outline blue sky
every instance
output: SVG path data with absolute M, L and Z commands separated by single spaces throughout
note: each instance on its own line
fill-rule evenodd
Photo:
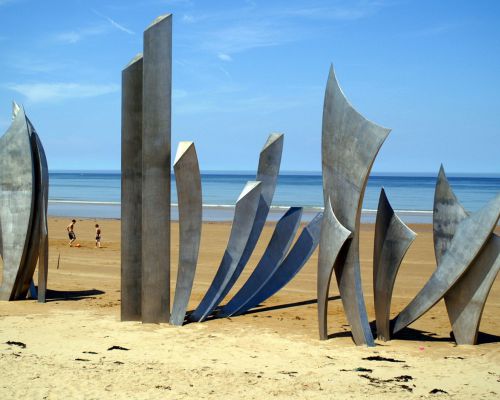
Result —
M 340 84 L 352 104 L 366 117 L 393 130 L 378 156 L 373 171 L 437 172 L 441 161 L 449 172 L 500 172 L 500 1 L 407 1 L 403 0 L 329 1 L 212 1 L 177 0 L 99 1 L 56 1 L 0 0 L 0 132 L 9 127 L 12 99 L 23 104 L 42 139 L 51 169 L 120 169 L 120 98 L 121 70 L 136 53 L 142 51 L 142 32 L 156 16 L 170 12 L 174 14 L 173 59 L 173 114 L 172 153 L 180 140 L 195 140 L 202 170 L 255 170 L 260 150 L 270 132 L 285 132 L 282 170 L 319 171 L 323 96 L 330 63 L 334 65 Z

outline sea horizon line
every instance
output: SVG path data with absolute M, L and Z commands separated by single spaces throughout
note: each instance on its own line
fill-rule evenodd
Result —
M 417 172 L 399 171 L 373 171 L 369 176 L 392 177 L 437 177 L 437 172 L 429 172 L 421 171 Z M 49 174 L 112 174 L 121 175 L 121 170 L 117 169 L 98 169 L 94 170 L 88 169 L 76 170 L 62 169 L 56 169 L 52 170 L 49 170 Z M 447 177 L 467 177 L 490 178 L 500 178 L 500 172 L 475 172 L 447 171 Z M 257 171 L 247 170 L 200 170 L 201 174 L 210 175 L 219 175 L 217 174 L 231 175 L 254 176 Z M 322 176 L 322 171 L 292 170 L 281 170 L 279 175 L 288 176 L 292 175 L 301 176 Z M 172 175 L 174 174 L 172 169 Z

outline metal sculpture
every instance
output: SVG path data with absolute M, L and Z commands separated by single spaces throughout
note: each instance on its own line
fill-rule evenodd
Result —
M 44 303 L 46 300 L 48 273 L 48 261 L 49 253 L 47 213 L 48 205 L 49 176 L 47 159 L 40 138 L 33 128 L 36 147 L 34 152 L 36 161 L 35 170 L 37 177 L 36 182 L 39 182 L 37 190 L 38 195 L 37 208 L 39 212 L 40 238 L 39 243 L 38 268 L 38 283 L 37 298 L 38 302 Z M 38 244 L 34 243 L 35 247 Z
M 239 315 L 256 306 L 275 294 L 289 283 L 303 267 L 318 246 L 323 213 L 318 213 L 302 231 L 294 245 L 288 254 L 273 275 L 269 276 L 256 293 L 236 312 L 232 315 Z
M 197 308 L 189 315 L 188 320 L 192 322 L 200 322 L 206 319 L 219 303 L 223 297 L 222 295 L 236 270 L 251 233 L 261 194 L 262 184 L 258 181 L 251 181 L 246 184 L 236 203 L 234 216 L 229 241 L 217 272 L 208 290 Z
M 221 295 L 218 303 L 220 303 L 233 286 L 245 267 L 254 250 L 266 221 L 274 194 L 280 167 L 283 145 L 284 135 L 279 133 L 270 134 L 263 148 L 260 153 L 256 181 L 262 182 L 262 188 L 258 206 L 251 232 L 235 271 Z
M 475 344 L 483 310 L 490 290 L 500 269 L 500 237 L 491 233 L 483 248 L 466 271 L 450 289 L 445 295 L 444 299 L 456 342 L 460 344 Z M 439 265 L 461 221 L 467 218 L 468 214 L 458 200 L 452 190 L 446 177 L 443 166 L 441 166 L 436 185 L 433 220 L 434 244 L 436 260 Z
M 172 16 L 168 14 L 159 17 L 145 30 L 143 40 L 143 56 L 137 55 L 122 72 L 122 240 L 127 245 L 122 247 L 121 320 L 141 320 L 145 323 L 169 322 L 170 316 L 170 180 L 172 61 Z
M 283 144 L 283 134 L 279 134 L 275 133 L 270 135 L 260 154 L 256 181 L 261 182 L 261 192 L 255 214 L 242 215 L 238 219 L 242 221 L 246 218 L 244 225 L 251 224 L 251 231 L 248 236 L 246 233 L 239 238 L 235 238 L 235 241 L 242 242 L 244 246 L 240 248 L 240 254 L 233 254 L 234 259 L 238 260 L 236 266 L 231 266 L 233 259 L 223 258 L 218 271 L 231 271 L 227 281 L 217 273 L 216 277 L 217 279 L 213 281 L 204 298 L 198 307 L 188 318 L 192 321 L 203 321 L 221 302 L 230 290 L 246 265 L 257 243 L 265 223 L 273 197 L 280 166 Z M 217 286 L 224 280 L 224 287 L 220 288 Z
M 401 263 L 407 251 L 417 236 L 410 228 L 406 226 L 394 212 L 388 200 L 384 189 L 382 189 L 380 195 L 377 212 L 375 231 L 373 265 L 373 283 L 377 333 L 378 338 L 385 341 L 390 340 L 390 309 L 393 290 L 397 274 Z
M 480 210 L 459 223 L 452 239 L 437 268 L 423 288 L 404 310 L 400 313 L 395 321 L 394 333 L 396 333 L 416 320 L 436 304 L 442 298 L 467 270 L 482 248 L 496 226 L 500 215 L 500 193 Z
M 138 54 L 130 62 L 122 72 L 122 109 L 121 113 L 122 123 L 121 158 L 121 239 L 123 244 L 121 248 L 121 321 L 133 320 L 137 321 L 141 320 L 142 252 L 142 136 L 142 103 L 143 61 L 142 54 Z
M 361 283 L 359 256 L 359 228 L 363 197 L 371 167 L 380 148 L 390 131 L 367 120 L 350 105 L 339 86 L 331 66 L 326 89 L 323 113 L 322 144 L 322 161 L 324 200 L 325 208 L 330 204 L 335 215 L 341 225 L 351 232 L 353 236 L 336 259 L 334 268 L 341 297 L 348 321 L 351 326 L 353 338 L 356 344 L 375 345 L 368 320 Z M 320 247 L 332 246 L 336 249 L 342 247 L 329 236 L 330 230 L 325 228 Z M 318 287 L 323 292 L 328 290 L 329 281 L 324 274 L 318 273 Z M 326 271 L 331 267 L 322 263 L 333 260 L 329 257 L 324 257 L 319 260 L 318 271 Z M 319 313 L 319 319 L 323 318 L 319 325 L 326 326 L 326 314 Z M 326 337 L 320 333 L 320 337 Z
M 48 240 L 47 217 L 48 195 L 48 168 L 45 153 L 35 129 L 26 116 L 26 122 L 30 137 L 30 141 L 32 153 L 34 185 L 34 196 L 32 221 L 26 255 L 25 266 L 20 270 L 19 282 L 14 294 L 14 298 L 19 299 L 26 298 L 30 288 L 38 260 L 39 283 L 36 297 L 39 302 L 45 302 L 48 267 Z
M 170 317 L 170 231 L 171 135 L 172 51 L 172 16 L 168 14 L 157 18 L 144 32 L 143 57 L 142 134 L 142 300 L 141 305 L 142 321 L 148 323 L 168 322 Z
M 39 272 L 38 302 L 45 302 L 48 270 L 48 232 L 47 227 L 48 169 L 43 147 L 34 127 L 26 116 L 23 108 L 13 103 L 13 121 L 6 133 L 0 140 L 0 254 L 3 260 L 3 277 L 0 289 L 0 300 L 6 300 L 25 299 L 28 292 L 38 260 Z
M 333 211 L 328 198 L 324 213 L 322 222 L 319 252 L 317 284 L 318 306 L 319 336 L 321 340 L 326 340 L 328 336 L 327 324 L 329 288 L 334 267 L 342 250 L 346 244 L 352 237 L 352 233 L 340 224 Z
M 202 226 L 202 194 L 200 174 L 196 150 L 193 142 L 181 142 L 178 147 L 174 165 L 178 201 L 179 217 L 179 257 L 176 287 L 170 322 L 174 325 L 183 325 L 187 307 L 191 293 L 197 264 Z
M 302 207 L 291 207 L 280 219 L 277 223 L 270 241 L 259 262 L 248 279 L 238 292 L 233 297 L 220 311 L 217 316 L 227 317 L 236 313 L 258 292 L 265 282 L 273 276 L 283 260 L 291 246 L 301 220 L 302 212 Z

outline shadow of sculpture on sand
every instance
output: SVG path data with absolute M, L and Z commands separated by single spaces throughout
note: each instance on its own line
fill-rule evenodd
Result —
M 104 294 L 106 292 L 94 288 L 94 289 L 83 290 L 67 291 L 61 291 L 57 290 L 47 289 L 47 293 L 46 296 L 47 302 L 54 301 L 75 301 L 92 298 L 95 298 L 95 296 Z
M 297 302 L 282 304 L 271 306 L 266 307 L 261 304 L 255 308 L 248 311 L 241 315 L 247 315 L 264 312 L 285 309 L 289 308 L 315 304 L 317 303 L 317 298 L 308 300 Z M 328 300 L 332 301 L 336 300 L 340 300 L 340 296 L 330 296 Z M 218 319 L 216 315 L 208 317 L 206 321 Z M 191 323 L 186 321 L 185 321 L 184 324 Z M 193 311 L 190 311 L 186 314 L 188 314 Z M 233 317 L 227 317 L 230 318 L 235 318 Z
M 252 309 L 241 315 L 246 315 L 270 311 L 285 309 L 294 307 L 298 307 L 306 305 L 317 304 L 317 299 L 307 300 L 298 302 L 282 304 L 277 305 L 273 306 L 264 307 L 262 304 L 253 309 Z M 340 300 L 340 296 L 332 296 L 328 298 L 329 301 L 336 300 Z

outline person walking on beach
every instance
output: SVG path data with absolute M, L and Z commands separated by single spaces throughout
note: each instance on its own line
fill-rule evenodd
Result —
M 69 240 L 70 238 L 69 246 L 72 247 L 73 243 L 76 239 L 76 235 L 74 231 L 74 225 L 76 222 L 76 220 L 74 218 L 69 225 L 66 228 L 68 232 Z
M 96 232 L 95 231 L 96 235 L 95 239 L 96 241 L 96 249 L 97 247 L 101 248 L 101 230 L 99 226 L 99 224 L 95 224 Z

